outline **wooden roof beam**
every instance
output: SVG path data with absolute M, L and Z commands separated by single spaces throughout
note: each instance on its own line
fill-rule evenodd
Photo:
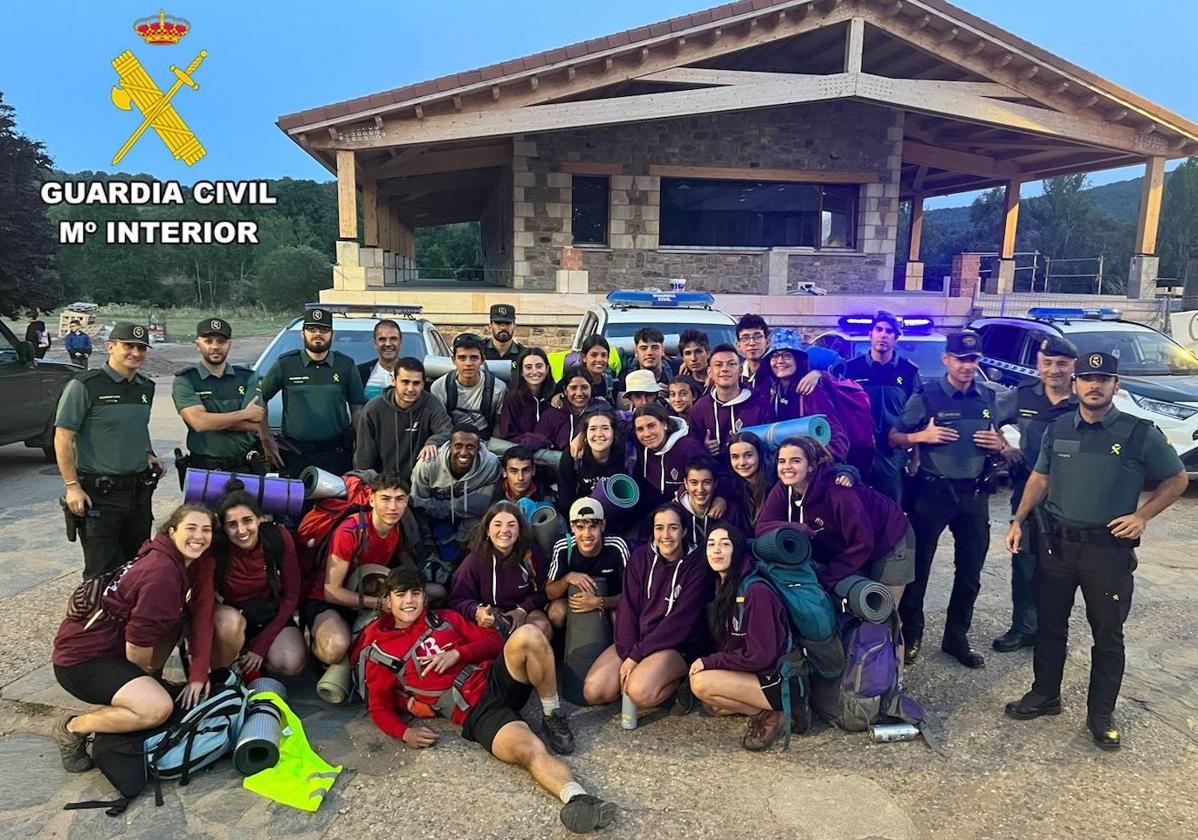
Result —
M 903 162 L 917 165 L 968 173 L 986 177 L 1001 178 L 1017 177 L 1021 172 L 1018 167 L 1003 164 L 992 158 L 982 155 L 912 142 L 904 141 L 902 156 Z
M 365 174 L 380 180 L 389 178 L 442 173 L 495 166 L 509 166 L 512 161 L 512 150 L 510 144 L 501 144 L 462 149 L 451 149 L 433 152 L 424 152 L 431 144 L 421 144 L 415 148 L 420 151 L 405 149 L 393 160 L 370 170 L 364 170 Z

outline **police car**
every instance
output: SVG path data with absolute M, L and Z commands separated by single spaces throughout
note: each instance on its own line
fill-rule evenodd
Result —
M 351 357 L 356 365 L 376 360 L 378 356 L 373 344 L 373 329 L 378 320 L 388 318 L 399 323 L 401 337 L 399 357 L 411 356 L 422 360 L 431 356 L 448 356 L 450 352 L 447 344 L 432 323 L 419 317 L 424 308 L 417 305 L 366 305 L 321 303 L 309 304 L 305 308 L 320 307 L 334 314 L 334 335 L 332 349 Z M 262 378 L 282 353 L 303 348 L 302 317 L 297 317 L 284 326 L 252 366 Z M 280 430 L 282 414 L 282 396 L 277 394 L 268 405 L 270 428 L 275 431 Z
M 634 336 L 642 327 L 653 326 L 664 334 L 666 354 L 677 359 L 680 355 L 679 336 L 686 329 L 698 329 L 706 332 L 711 348 L 723 343 L 736 344 L 736 319 L 714 307 L 714 296 L 705 292 L 665 291 L 647 289 L 613 291 L 607 295 L 604 303 L 590 305 L 582 316 L 569 349 L 550 353 L 551 368 L 556 378 L 560 378 L 568 357 L 578 353 L 586 339 L 595 334 L 603 336 L 611 347 L 611 368 L 618 373 L 625 358 L 632 358 L 634 350 Z
M 1042 339 L 1051 332 L 1066 337 L 1078 347 L 1079 356 L 1100 351 L 1115 355 L 1119 360 L 1120 388 L 1113 403 L 1121 411 L 1153 421 L 1176 449 L 1191 477 L 1198 476 L 1198 357 L 1162 333 L 1143 324 L 1123 320 L 1118 309 L 1041 307 L 1029 309 L 1028 318 L 988 317 L 974 320 L 969 326 L 981 335 L 983 347 L 982 367 L 990 377 L 1011 386 L 1036 380 L 1036 355 Z

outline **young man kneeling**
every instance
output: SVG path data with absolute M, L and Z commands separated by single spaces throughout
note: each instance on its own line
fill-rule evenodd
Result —
M 529 624 L 517 628 L 505 642 L 498 632 L 476 625 L 451 610 L 426 611 L 423 581 L 418 570 L 402 565 L 388 575 L 384 614 L 364 631 L 358 655 L 365 655 L 368 708 L 373 721 L 385 733 L 416 749 L 434 745 L 438 735 L 427 727 L 405 723 L 407 712 L 434 713 L 461 725 L 463 738 L 475 741 L 501 761 L 525 768 L 543 788 L 566 803 L 560 813 L 561 822 L 574 833 L 588 832 L 609 825 L 615 817 L 615 805 L 586 793 L 565 763 L 550 754 L 519 714 L 535 688 L 544 711 L 542 727 L 554 752 L 566 755 L 574 750 L 574 740 L 566 718 L 559 705 L 552 649 L 544 634 Z

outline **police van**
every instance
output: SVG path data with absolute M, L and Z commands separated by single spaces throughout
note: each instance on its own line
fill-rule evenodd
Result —
M 1191 477 L 1198 476 L 1198 357 L 1162 333 L 1143 324 L 1123 320 L 1120 310 L 1109 308 L 1036 307 L 1029 310 L 1028 317 L 985 317 L 974 320 L 969 326 L 981 335 L 983 347 L 982 367 L 990 377 L 1012 387 L 1037 380 L 1036 355 L 1041 342 L 1049 333 L 1064 336 L 1077 346 L 1080 357 L 1096 352 L 1106 352 L 1119 358 L 1120 387 L 1113 404 L 1121 411 L 1153 421 L 1174 447 Z

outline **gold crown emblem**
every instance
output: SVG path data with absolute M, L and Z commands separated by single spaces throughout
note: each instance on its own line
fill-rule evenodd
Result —
M 134 21 L 134 30 L 147 44 L 156 45 L 175 45 L 190 31 L 190 24 L 187 20 L 172 16 L 166 16 L 161 8 L 157 18 L 149 17 Z

